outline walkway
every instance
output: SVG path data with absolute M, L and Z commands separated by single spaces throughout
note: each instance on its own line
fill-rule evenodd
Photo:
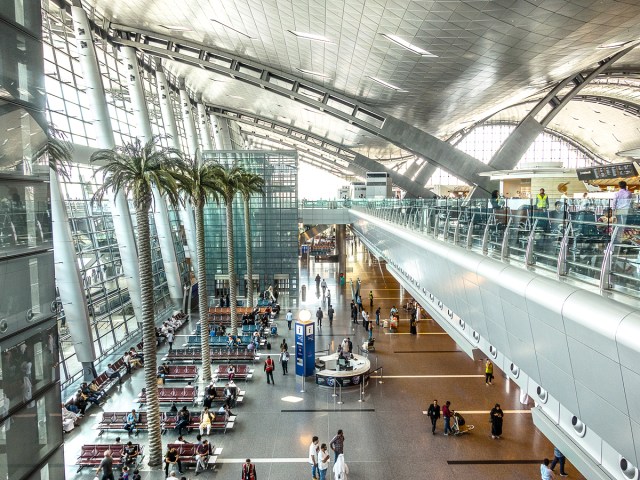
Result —
M 446 479 L 450 478 L 499 479 L 539 478 L 539 463 L 544 456 L 552 457 L 554 447 L 533 427 L 530 413 L 518 401 L 518 388 L 497 371 L 495 386 L 485 387 L 482 363 L 471 361 L 432 319 L 419 321 L 417 337 L 409 334 L 407 317 L 403 314 L 398 334 L 390 334 L 380 327 L 375 331 L 377 352 L 371 355 L 372 363 L 384 366 L 384 383 L 370 382 L 363 403 L 358 403 L 358 392 L 343 392 L 343 406 L 330 393 L 307 382 L 304 394 L 294 375 L 283 376 L 278 364 L 275 374 L 276 386 L 267 385 L 260 364 L 256 366 L 258 373 L 246 386 L 245 403 L 235 409 L 238 419 L 233 430 L 224 435 L 212 435 L 211 442 L 224 448 L 215 472 L 202 473 L 198 479 L 237 480 L 240 476 L 240 464 L 247 456 L 256 462 L 260 480 L 305 479 L 310 477 L 306 456 L 312 435 L 319 435 L 321 443 L 328 442 L 340 427 L 346 432 L 345 455 L 353 479 L 379 480 L 419 478 Z M 336 312 L 333 329 L 329 329 L 325 311 L 325 325 L 317 337 L 317 350 L 332 348 L 346 336 L 351 336 L 355 347 L 363 342 L 366 334 L 361 326 L 352 326 L 349 316 L 350 296 L 336 288 L 336 264 L 301 265 L 301 284 L 306 284 L 310 294 L 300 306 L 314 312 L 322 302 L 315 294 L 314 277 L 318 273 L 327 279 Z M 373 290 L 375 301 L 387 315 L 392 305 L 400 306 L 406 302 L 399 284 L 360 246 L 353 250 L 348 246 L 347 277 L 362 280 L 363 298 L 368 306 L 368 291 Z M 441 404 L 450 399 L 453 407 L 463 412 L 468 423 L 476 426 L 474 432 L 458 437 L 442 436 L 442 421 L 438 425 L 438 435 L 431 435 L 428 419 L 423 412 L 435 397 Z M 73 465 L 80 445 L 96 441 L 96 431 L 90 427 L 99 419 L 101 409 L 91 409 L 83 424 L 66 438 L 67 478 L 92 480 L 93 474 L 86 470 L 76 475 Z M 104 406 L 110 410 L 130 409 L 143 383 L 142 372 L 136 372 Z M 491 440 L 487 413 L 497 401 L 506 412 L 503 439 Z M 276 355 L 283 333 L 290 347 L 294 342 L 281 313 L 279 324 L 281 336 L 273 341 L 272 353 Z M 143 471 L 143 479 L 164 479 L 164 473 Z M 107 433 L 97 441 L 106 443 L 116 438 L 116 433 Z M 582 478 L 569 464 L 569 478 Z M 186 478 L 196 478 L 192 470 L 188 470 Z M 165 440 L 174 440 L 176 436 L 170 433 Z M 195 442 L 195 433 L 186 438 Z M 193 329 L 187 325 L 182 333 Z

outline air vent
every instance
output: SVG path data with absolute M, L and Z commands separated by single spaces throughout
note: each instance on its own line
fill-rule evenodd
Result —
M 541 403 L 546 404 L 546 403 L 548 399 L 548 392 L 540 386 L 538 386 L 536 390 L 536 393 Z
M 620 457 L 620 463 L 619 461 L 620 468 L 625 477 L 631 480 L 634 480 L 638 478 L 638 469 L 634 466 L 624 457 Z
M 496 348 L 492 346 L 490 346 L 489 349 L 489 351 L 491 355 L 494 359 L 498 357 L 497 356 L 498 352 Z
M 581 438 L 585 436 L 586 434 L 587 428 L 585 424 L 581 421 L 574 415 L 572 418 L 571 422 L 576 434 Z
M 440 310 L 443 310 L 444 305 L 442 305 L 444 304 L 440 301 L 439 300 L 437 304 Z
M 480 339 L 480 334 L 478 332 L 474 331 L 472 331 L 472 336 L 475 342 L 478 343 L 479 343 Z
M 510 371 L 514 378 L 518 378 L 519 377 L 520 369 L 513 363 L 511 363 L 510 366 Z
M 0 320 L 0 333 L 5 333 L 8 329 L 8 323 L 5 319 L 1 319 L 3 320 Z

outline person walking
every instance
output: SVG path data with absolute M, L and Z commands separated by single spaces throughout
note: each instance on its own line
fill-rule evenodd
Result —
M 106 450 L 104 453 L 104 456 L 101 462 L 96 471 L 96 477 L 102 472 L 101 480 L 114 480 L 113 467 L 113 461 L 110 450 Z
M 486 360 L 485 369 L 485 382 L 487 386 L 492 385 L 493 375 L 493 366 L 492 362 L 488 359 Z
M 317 323 L 319 328 L 323 327 L 322 326 L 323 313 L 321 308 L 319 307 L 316 313 Z
M 370 342 L 373 338 L 373 322 L 369 321 L 368 324 L 368 339 Z
M 326 294 L 327 284 L 325 279 L 322 279 L 321 284 L 322 291 L 322 295 L 324 298 Z
M 293 314 L 292 313 L 289 309 L 286 315 L 286 319 L 289 331 L 290 330 L 291 330 L 293 318 Z
M 352 302 L 351 316 L 352 318 L 353 323 L 358 324 L 358 319 L 357 321 L 358 313 L 358 307 Z
M 374 305 L 374 296 L 372 290 L 370 290 L 369 295 L 370 310 L 372 310 Z
M 556 465 L 559 463 L 560 467 L 559 472 L 561 477 L 565 477 L 568 476 L 565 471 L 565 464 L 566 458 L 558 448 L 554 446 L 554 457 L 552 463 L 551 461 L 550 470 L 553 472 Z
M 446 401 L 444 406 L 442 408 L 442 415 L 444 422 L 444 436 L 448 436 L 452 431 L 450 423 L 452 415 L 452 413 L 450 409 L 450 405 L 451 405 L 450 401 Z
M 332 327 L 333 320 L 334 316 L 334 312 L 335 312 L 333 307 L 329 302 L 328 309 L 328 316 L 330 324 L 330 327 Z
M 429 407 L 427 411 L 427 414 L 431 421 L 432 425 L 432 434 L 435 434 L 436 425 L 437 421 L 440 417 L 441 413 L 441 409 L 436 398 L 433 402 Z
M 319 456 L 318 461 L 319 459 L 318 467 L 320 480 L 326 480 L 327 473 L 329 465 L 330 460 L 330 456 L 327 451 L 327 446 L 324 442 L 320 448 Z
M 330 442 L 329 446 L 334 453 L 334 462 L 337 462 L 338 456 L 344 453 L 344 437 L 343 430 L 339 429 L 336 434 Z
M 311 469 L 312 479 L 313 480 L 319 479 L 318 463 L 319 441 L 318 436 L 313 436 L 312 441 L 309 447 L 309 453 L 308 460 L 311 465 Z
M 380 324 L 380 317 L 381 309 L 382 308 L 378 307 L 375 312 L 376 318 L 376 326 L 379 326 Z
M 169 352 L 172 352 L 173 344 L 175 337 L 174 333 L 170 330 L 167 334 L 166 337 L 169 347 Z
M 131 355 L 129 351 L 126 351 L 122 359 L 126 369 L 126 374 L 131 374 L 132 369 L 131 364 Z
M 240 480 L 257 480 L 257 477 L 255 465 L 251 463 L 251 461 L 248 457 L 242 467 L 242 479 Z
M 363 326 L 366 332 L 368 329 L 369 317 L 367 311 L 363 309 L 362 312 Z
M 264 365 L 264 371 L 266 372 L 267 382 L 269 384 L 273 382 L 275 386 L 275 382 L 273 376 L 273 372 L 275 368 L 275 365 L 273 360 L 270 355 L 268 355 Z
M 327 301 L 327 305 L 331 305 L 331 294 L 329 289 L 328 288 L 326 294 Z
M 490 413 L 491 431 L 491 435 L 493 439 L 499 439 L 502 434 L 503 418 L 504 414 L 500 407 L 500 404 L 496 403 L 494 407 Z
M 334 475 L 333 478 L 335 480 L 348 480 L 349 469 L 347 465 L 344 460 L 344 454 L 340 454 L 337 459 L 334 465 L 333 470 Z
M 283 375 L 287 375 L 288 371 L 289 354 L 287 349 L 285 349 L 281 352 L 280 357 L 280 362 L 282 367 Z
M 315 278 L 316 288 L 317 291 L 319 291 L 320 287 L 321 278 L 319 274 L 317 274 Z

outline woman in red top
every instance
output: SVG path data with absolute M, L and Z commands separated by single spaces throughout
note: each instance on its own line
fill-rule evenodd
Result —
M 268 384 L 273 383 L 275 386 L 274 376 L 273 378 L 273 373 L 275 366 L 274 362 L 270 355 L 269 355 L 266 360 L 264 366 L 264 371 L 266 372 L 267 378 L 267 382 Z

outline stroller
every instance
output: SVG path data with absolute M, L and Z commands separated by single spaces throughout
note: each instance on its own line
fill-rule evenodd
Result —
M 474 429 L 474 425 L 468 425 L 465 420 L 463 416 L 458 412 L 454 412 L 452 419 L 451 428 L 454 435 L 461 435 L 470 431 Z

